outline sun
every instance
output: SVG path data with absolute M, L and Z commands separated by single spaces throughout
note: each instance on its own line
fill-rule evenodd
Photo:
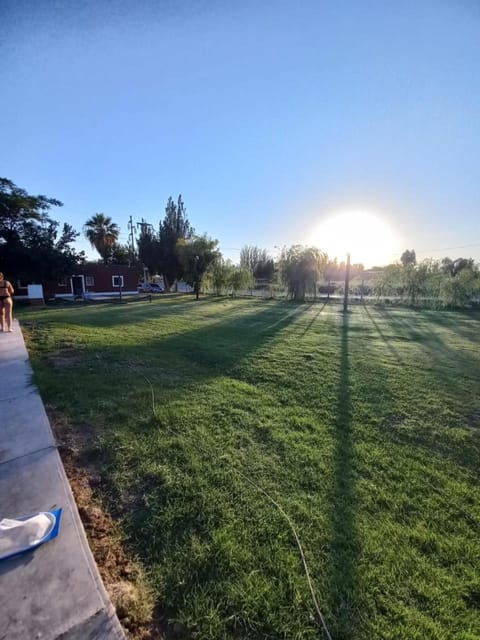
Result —
M 388 224 L 378 216 L 368 212 L 360 211 L 350 211 L 333 215 L 320 223 L 313 231 L 310 237 L 309 242 L 327 253 L 330 259 L 336 258 L 340 261 L 345 260 L 347 253 L 351 254 L 351 263 L 363 263 L 365 267 L 380 266 L 390 263 L 394 260 L 398 249 L 396 236 Z

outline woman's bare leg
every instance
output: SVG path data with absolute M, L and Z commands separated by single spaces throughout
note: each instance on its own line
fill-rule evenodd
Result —
M 3 301 L 3 306 L 5 314 L 5 318 L 3 326 L 5 330 L 5 319 L 6 321 L 6 330 L 8 331 L 12 331 L 12 316 L 13 302 L 11 298 L 8 298 Z
M 2 333 L 4 331 L 5 323 L 5 310 L 3 302 L 3 300 L 0 300 L 0 324 Z

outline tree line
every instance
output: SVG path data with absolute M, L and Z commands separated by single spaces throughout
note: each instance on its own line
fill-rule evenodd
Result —
M 251 275 L 243 265 L 237 266 L 224 259 L 218 247 L 218 241 L 205 234 L 196 234 L 188 219 L 184 203 L 180 194 L 176 202 L 170 196 L 166 205 L 164 218 L 159 222 L 158 230 L 144 220 L 140 226 L 140 234 L 135 247 L 119 243 L 120 229 L 111 217 L 99 212 L 87 219 L 82 231 L 105 264 L 127 264 L 137 268 L 140 277 L 145 266 L 153 274 L 161 274 L 166 288 L 170 289 L 175 282 L 182 279 L 192 286 L 198 298 L 204 279 L 219 293 L 226 288 L 237 291 L 252 284 Z M 72 245 L 81 234 L 66 223 L 62 225 L 51 217 L 51 211 L 64 205 L 61 201 L 41 195 L 33 196 L 6 178 L 0 178 L 0 262 L 2 270 L 12 279 L 24 282 L 52 282 L 73 275 L 77 267 L 86 261 L 85 252 L 76 250 Z
M 77 251 L 71 246 L 79 235 L 68 223 L 61 224 L 50 217 L 50 210 L 55 207 L 63 207 L 63 202 L 43 195 L 32 196 L 6 178 L 0 178 L 0 262 L 2 271 L 12 278 L 27 282 L 41 282 L 54 280 L 74 272 L 76 265 L 84 260 L 84 253 Z
M 136 267 L 140 277 L 146 267 L 151 274 L 160 274 L 168 291 L 180 279 L 191 285 L 197 297 L 202 289 L 210 290 L 219 295 L 226 292 L 233 294 L 255 287 L 285 290 L 291 299 L 299 300 L 340 291 L 347 266 L 314 247 L 295 245 L 283 248 L 275 260 L 266 250 L 253 245 L 242 247 L 238 266 L 224 258 L 219 250 L 218 241 L 205 234 L 197 234 L 189 220 L 181 194 L 176 201 L 169 197 L 165 209 L 165 214 L 156 227 L 143 219 L 135 246 L 119 244 L 120 229 L 111 217 L 99 212 L 87 219 L 83 227 L 83 233 L 104 263 L 125 264 Z M 81 235 L 71 225 L 59 223 L 51 217 L 51 209 L 64 206 L 59 200 L 42 195 L 32 196 L 8 179 L 0 177 L 0 269 L 12 278 L 28 282 L 54 281 L 74 274 L 77 266 L 85 262 L 85 253 L 72 248 L 73 243 Z M 480 272 L 473 260 L 465 258 L 417 261 L 415 251 L 409 248 L 402 255 L 399 262 L 365 272 L 362 264 L 351 264 L 352 289 L 360 285 L 361 293 L 383 299 L 390 297 L 415 305 L 428 303 L 437 306 L 466 306 L 480 293 Z
M 379 299 L 386 300 L 390 299 L 404 302 L 412 306 L 453 307 L 451 308 L 469 306 L 473 300 L 480 298 L 480 271 L 473 259 L 460 257 L 455 259 L 445 257 L 439 260 L 429 258 L 418 263 L 414 249 L 403 252 L 400 262 L 388 265 L 375 271 L 367 282 L 367 292 Z

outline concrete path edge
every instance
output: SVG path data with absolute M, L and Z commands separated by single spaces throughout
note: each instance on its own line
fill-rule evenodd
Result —
M 0 633 L 1 640 L 125 640 L 125 635 L 104 586 L 89 546 L 73 495 L 60 458 L 48 418 L 37 388 L 33 382 L 33 374 L 19 324 L 15 321 L 13 333 L 0 333 L 0 419 L 0 518 L 21 516 L 56 507 L 63 507 L 62 524 L 58 538 L 21 557 L 0 562 L 0 607 L 2 622 Z

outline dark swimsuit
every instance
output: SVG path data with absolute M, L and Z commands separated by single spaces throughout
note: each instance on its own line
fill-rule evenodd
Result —
M 3 289 L 8 291 L 8 287 L 9 285 L 8 281 L 3 280 L 5 281 L 0 282 L 0 290 Z M 0 300 L 3 300 L 11 297 L 10 294 L 5 295 L 0 293 Z

